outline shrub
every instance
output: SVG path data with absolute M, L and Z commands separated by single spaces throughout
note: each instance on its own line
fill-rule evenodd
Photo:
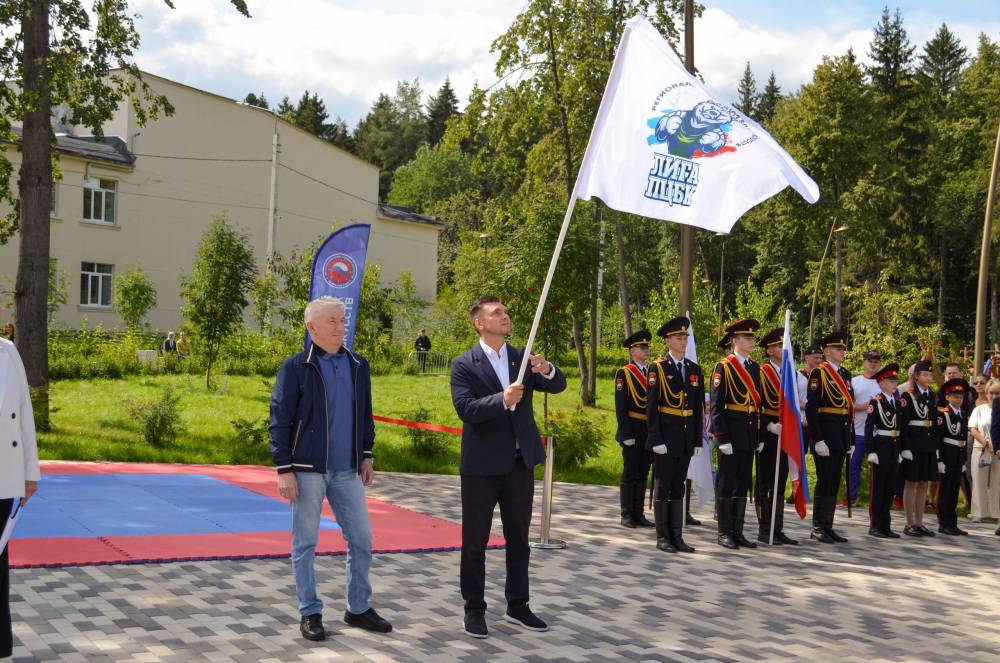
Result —
M 581 467 L 589 460 L 598 456 L 602 447 L 604 434 L 600 422 L 586 413 L 582 407 L 578 407 L 569 414 L 558 412 L 549 417 L 549 432 L 556 437 L 555 469 L 566 470 Z
M 406 436 L 415 454 L 422 457 L 436 457 L 443 454 L 449 447 L 451 443 L 447 434 L 443 433 L 414 428 L 406 428 Z M 430 412 L 422 406 L 418 406 L 415 410 L 404 414 L 404 418 L 414 422 L 429 423 Z
M 155 447 L 165 447 L 173 443 L 178 435 L 184 431 L 184 427 L 181 421 L 179 405 L 181 398 L 180 394 L 175 394 L 172 388 L 168 386 L 163 391 L 158 399 L 147 402 L 130 403 L 126 406 L 129 412 L 139 424 L 144 441 Z
M 269 441 L 269 418 L 253 419 L 238 417 L 230 421 L 236 433 L 237 440 L 244 444 L 252 446 L 257 446 L 265 444 Z

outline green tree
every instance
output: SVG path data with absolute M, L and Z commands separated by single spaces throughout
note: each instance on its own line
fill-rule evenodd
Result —
M 54 137 L 50 121 L 53 107 L 66 106 L 70 121 L 90 128 L 97 140 L 103 137 L 103 123 L 112 117 L 123 101 L 130 101 L 139 126 L 173 110 L 166 98 L 148 87 L 131 57 L 140 43 L 127 0 L 98 2 L 89 14 L 81 0 L 22 0 L 0 3 L 0 33 L 5 35 L 0 51 L 0 103 L 0 141 L 20 146 L 21 160 L 16 194 L 11 185 L 13 169 L 7 150 L 0 153 L 0 203 L 8 203 L 12 210 L 0 223 L 0 242 L 5 242 L 20 228 L 19 261 L 15 288 L 16 318 L 23 329 L 31 329 L 33 333 L 17 335 L 18 349 L 24 361 L 28 384 L 32 388 L 38 428 L 48 430 L 47 276 L 50 254 L 50 225 L 49 208 L 53 177 Z M 245 0 L 229 0 L 241 14 L 250 17 Z M 21 120 L 20 136 L 15 135 L 13 122 Z
M 747 60 L 744 71 L 737 88 L 738 99 L 735 105 L 744 115 L 756 119 L 756 110 L 758 106 L 758 95 L 756 85 L 756 81 L 749 61 Z
M 781 89 L 777 84 L 775 75 L 772 69 L 765 86 L 758 98 L 754 117 L 766 127 L 770 125 L 776 111 L 778 103 L 782 98 Z
M 436 94 L 427 103 L 427 139 L 431 146 L 436 146 L 443 138 L 448 120 L 458 113 L 458 99 L 451 86 L 450 79 L 446 77 L 444 82 Z
M 262 91 L 259 96 L 252 92 L 246 95 L 244 102 L 246 104 L 266 109 L 270 109 L 269 103 Z
M 460 192 L 474 187 L 477 183 L 471 172 L 471 165 L 469 157 L 458 149 L 451 149 L 438 145 L 433 147 L 424 144 L 418 150 L 413 160 L 397 169 L 388 197 L 389 204 L 403 206 L 421 213 L 451 196 Z
M 394 169 L 406 161 L 398 162 L 398 145 L 397 141 L 400 131 L 400 121 L 391 98 L 384 93 L 379 95 L 368 114 L 359 121 L 354 133 L 354 138 L 358 156 L 378 166 L 380 171 L 379 195 L 380 200 L 384 200 L 390 188 Z
M 252 305 L 252 316 L 260 331 L 269 334 L 272 328 L 272 318 L 277 306 L 280 295 L 278 276 L 269 270 L 264 273 L 258 275 L 254 280 L 249 293 Z
M 223 343 L 241 324 L 244 310 L 249 303 L 247 295 L 256 273 L 255 261 L 247 234 L 232 225 L 226 217 L 217 215 L 203 235 L 191 273 L 180 275 L 180 294 L 183 301 L 182 314 L 192 326 L 202 344 L 206 363 L 206 385 L 211 388 L 211 371 Z
M 114 278 L 113 296 L 114 305 L 128 329 L 141 330 L 141 323 L 146 314 L 157 305 L 157 290 L 154 284 L 144 272 L 141 263 L 137 263 L 133 268 L 119 272 Z
M 349 129 L 345 120 L 342 117 L 338 116 L 330 126 L 326 136 L 326 140 L 339 147 L 351 153 L 356 153 L 357 147 L 353 135 Z
M 327 123 L 328 115 L 324 102 L 318 97 L 318 93 L 311 93 L 306 89 L 291 112 L 293 124 L 325 140 L 331 137 L 331 125 Z

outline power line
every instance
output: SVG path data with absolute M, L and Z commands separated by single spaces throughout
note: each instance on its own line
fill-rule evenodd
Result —
M 313 182 L 328 188 L 334 190 L 361 201 L 373 205 L 377 207 L 380 203 L 369 200 L 365 198 L 313 177 L 284 164 L 280 162 L 279 166 L 303 177 Z
M 193 157 L 173 155 L 163 155 L 151 154 L 133 153 L 133 156 L 140 157 L 154 158 L 176 160 L 198 161 L 217 162 L 242 162 L 259 163 L 263 162 L 267 163 L 271 161 L 270 159 L 225 158 L 201 157 Z

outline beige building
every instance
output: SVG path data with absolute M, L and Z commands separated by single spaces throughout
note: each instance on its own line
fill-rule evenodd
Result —
M 62 178 L 55 183 L 52 210 L 51 254 L 69 281 L 68 303 L 58 312 L 57 326 L 75 327 L 83 320 L 111 328 L 122 324 L 112 304 L 113 275 L 140 262 L 158 289 L 158 306 L 146 317 L 153 329 L 173 329 L 181 323 L 178 274 L 190 270 L 200 238 L 214 216 L 224 214 L 247 233 L 261 270 L 266 262 L 272 167 L 272 139 L 276 131 L 279 144 L 276 194 L 275 250 L 286 254 L 295 247 L 303 247 L 343 225 L 365 222 L 372 225 L 368 262 L 381 264 L 384 285 L 408 269 L 414 276 L 420 298 L 432 301 L 436 295 L 438 220 L 378 204 L 378 168 L 276 117 L 271 112 L 145 73 L 149 86 L 168 97 L 176 112 L 139 128 L 130 104 L 125 103 L 104 127 L 105 141 L 96 143 L 81 127 L 57 126 Z M 17 270 L 18 236 L 0 248 L 0 275 L 13 281 Z M 8 149 L 8 156 L 17 161 L 16 151 Z

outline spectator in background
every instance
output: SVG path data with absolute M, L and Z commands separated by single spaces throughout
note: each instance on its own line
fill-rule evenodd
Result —
M 7 322 L 3 328 L 3 336 L 13 343 L 15 340 L 15 325 L 11 322 Z
M 969 431 L 974 441 L 971 459 L 972 485 L 972 495 L 969 519 L 973 522 L 981 522 L 984 518 L 1000 519 L 1000 465 L 997 460 L 994 447 L 991 440 L 990 427 L 993 400 L 1000 397 L 1000 380 L 990 379 L 986 389 L 986 402 L 978 404 L 969 419 Z
M 179 338 L 176 343 L 176 351 L 179 359 L 183 360 L 190 359 L 192 355 L 192 352 L 190 342 L 185 331 L 181 331 Z
M 428 351 L 431 349 L 431 342 L 424 328 L 421 328 L 418 336 L 415 341 L 414 347 L 416 351 L 421 373 L 425 372 L 425 368 Z
M 976 407 L 983 404 L 989 404 L 992 399 L 988 397 L 988 392 L 987 387 L 988 379 L 984 374 L 976 377 L 972 382 L 972 386 L 976 392 L 975 395 L 976 399 L 975 404 Z
M 177 342 L 174 337 L 175 335 L 173 331 L 169 331 L 167 336 L 162 345 L 162 354 L 166 355 L 177 352 Z
M 865 427 L 871 400 L 882 391 L 874 376 L 881 367 L 881 353 L 872 349 L 863 354 L 862 374 L 852 378 L 852 386 L 854 393 L 854 426 L 855 440 L 854 451 L 850 459 L 850 494 L 848 498 L 852 506 L 856 501 L 861 481 L 862 466 L 866 456 L 865 433 Z

